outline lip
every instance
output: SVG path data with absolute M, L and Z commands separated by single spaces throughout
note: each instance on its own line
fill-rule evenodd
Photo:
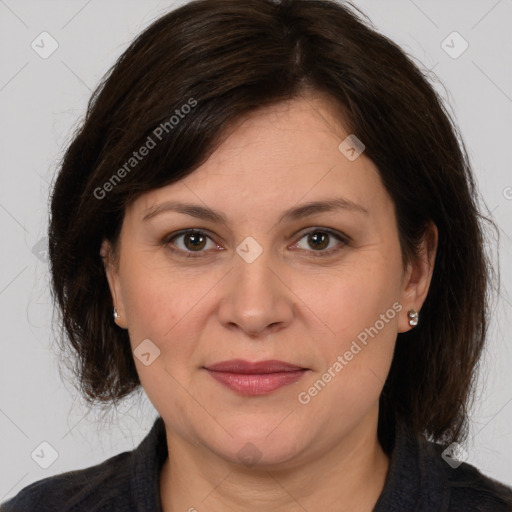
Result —
M 305 368 L 282 361 L 278 360 L 268 360 L 257 362 L 252 362 L 241 359 L 234 359 L 232 360 L 224 361 L 207 366 L 206 369 L 213 371 L 234 373 L 241 374 L 266 374 L 282 372 L 287 372 L 300 370 L 304 370 Z
M 230 389 L 244 395 L 263 395 L 295 382 L 299 380 L 309 369 L 278 360 L 269 360 L 257 362 L 251 362 L 239 359 L 235 359 L 214 364 L 205 368 L 213 378 Z

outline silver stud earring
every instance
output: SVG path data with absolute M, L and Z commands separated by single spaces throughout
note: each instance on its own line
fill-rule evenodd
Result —
M 418 323 L 419 317 L 419 313 L 415 310 L 411 310 L 409 311 L 408 312 L 408 322 L 410 326 L 416 326 Z
M 113 311 L 113 316 L 116 321 L 120 316 L 119 313 L 118 313 L 116 308 L 114 306 Z

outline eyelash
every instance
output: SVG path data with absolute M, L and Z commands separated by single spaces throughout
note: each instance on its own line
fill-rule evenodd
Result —
M 349 245 L 350 238 L 347 236 L 328 228 L 314 228 L 301 234 L 300 238 L 294 243 L 298 243 L 301 239 L 310 234 L 319 232 L 327 234 L 337 239 L 342 243 L 335 247 L 334 249 L 318 251 L 310 250 L 305 252 L 311 252 L 314 257 L 328 257 L 341 250 L 344 246 Z M 180 237 L 189 234 L 197 234 L 205 236 L 213 241 L 211 237 L 206 232 L 196 229 L 186 229 L 172 234 L 165 237 L 163 244 L 173 251 L 186 258 L 190 258 L 203 257 L 203 253 L 208 251 L 185 251 L 181 249 L 173 248 L 171 242 Z

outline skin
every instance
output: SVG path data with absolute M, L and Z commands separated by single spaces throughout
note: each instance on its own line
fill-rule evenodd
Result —
M 363 154 L 351 162 L 337 148 L 348 134 L 332 117 L 334 110 L 327 97 L 308 95 L 258 110 L 238 122 L 207 162 L 182 181 L 144 194 L 126 209 L 116 255 L 106 240 L 101 251 L 120 326 L 128 330 L 133 350 L 146 338 L 157 346 L 161 354 L 147 367 L 134 357 L 143 388 L 165 423 L 169 454 L 161 473 L 160 492 L 164 511 L 263 511 L 332 510 L 371 511 L 384 487 L 389 461 L 377 439 L 378 399 L 390 367 L 397 334 L 410 330 L 406 312 L 421 309 L 429 288 L 437 243 L 437 230 L 432 224 L 417 258 L 403 269 L 393 202 L 382 185 L 376 166 Z M 202 367 L 235 357 L 253 361 L 277 359 L 310 369 L 299 381 L 262 396 L 242 396 L 215 381 Z M 372 326 L 397 302 L 401 308 L 307 405 L 298 402 L 298 394 L 308 390 L 366 328 Z M 367 209 L 367 215 L 347 210 L 318 213 L 300 220 L 277 222 L 283 210 L 311 201 L 343 196 Z M 149 209 L 171 199 L 217 209 L 227 215 L 227 225 L 174 212 L 161 213 L 146 221 L 141 220 Z M 247 236 L 254 237 L 264 252 L 248 264 L 235 250 Z M 174 232 L 194 228 L 206 232 L 197 250 L 190 235 L 169 240 Z M 327 227 L 351 238 L 345 243 L 331 235 L 323 245 L 313 237 Z M 258 455 L 249 466 L 239 459 L 248 441 L 256 447 Z M 314 255 L 336 248 L 340 250 L 320 258 Z M 186 250 L 199 254 L 197 258 L 185 258 Z

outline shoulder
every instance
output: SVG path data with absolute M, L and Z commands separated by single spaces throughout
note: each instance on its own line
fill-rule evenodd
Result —
M 81 470 L 71 471 L 46 478 L 30 484 L 8 501 L 0 505 L 0 512 L 18 512 L 32 510 L 47 512 L 58 510 L 62 512 L 75 512 L 82 511 L 93 512 L 117 510 L 127 498 L 129 494 L 129 475 L 131 467 L 131 452 L 123 452 L 99 464 Z
M 136 449 L 118 454 L 97 465 L 80 470 L 67 472 L 40 480 L 22 489 L 15 497 L 0 505 L 0 512 L 21 512 L 37 510 L 37 512 L 112 512 L 120 510 L 127 512 L 134 510 L 160 510 L 159 487 L 159 473 L 163 463 L 168 455 L 164 421 L 159 416 L 155 421 L 152 428 Z
M 405 511 L 440 512 L 512 512 L 512 488 L 487 476 L 466 461 L 466 454 L 456 443 L 449 446 L 439 444 L 426 439 L 423 435 L 416 434 L 403 423 L 397 422 L 393 445 L 389 451 L 390 457 L 390 465 L 384 488 L 375 508 L 375 512 L 401 512 Z
M 443 481 L 447 492 L 447 511 L 452 512 L 466 512 L 470 510 L 476 512 L 512 512 L 512 488 L 496 480 L 485 475 L 471 464 L 464 462 L 460 463 L 447 457 L 446 447 L 430 442 L 424 442 L 425 452 L 425 467 L 431 471 L 435 472 L 439 481 Z

